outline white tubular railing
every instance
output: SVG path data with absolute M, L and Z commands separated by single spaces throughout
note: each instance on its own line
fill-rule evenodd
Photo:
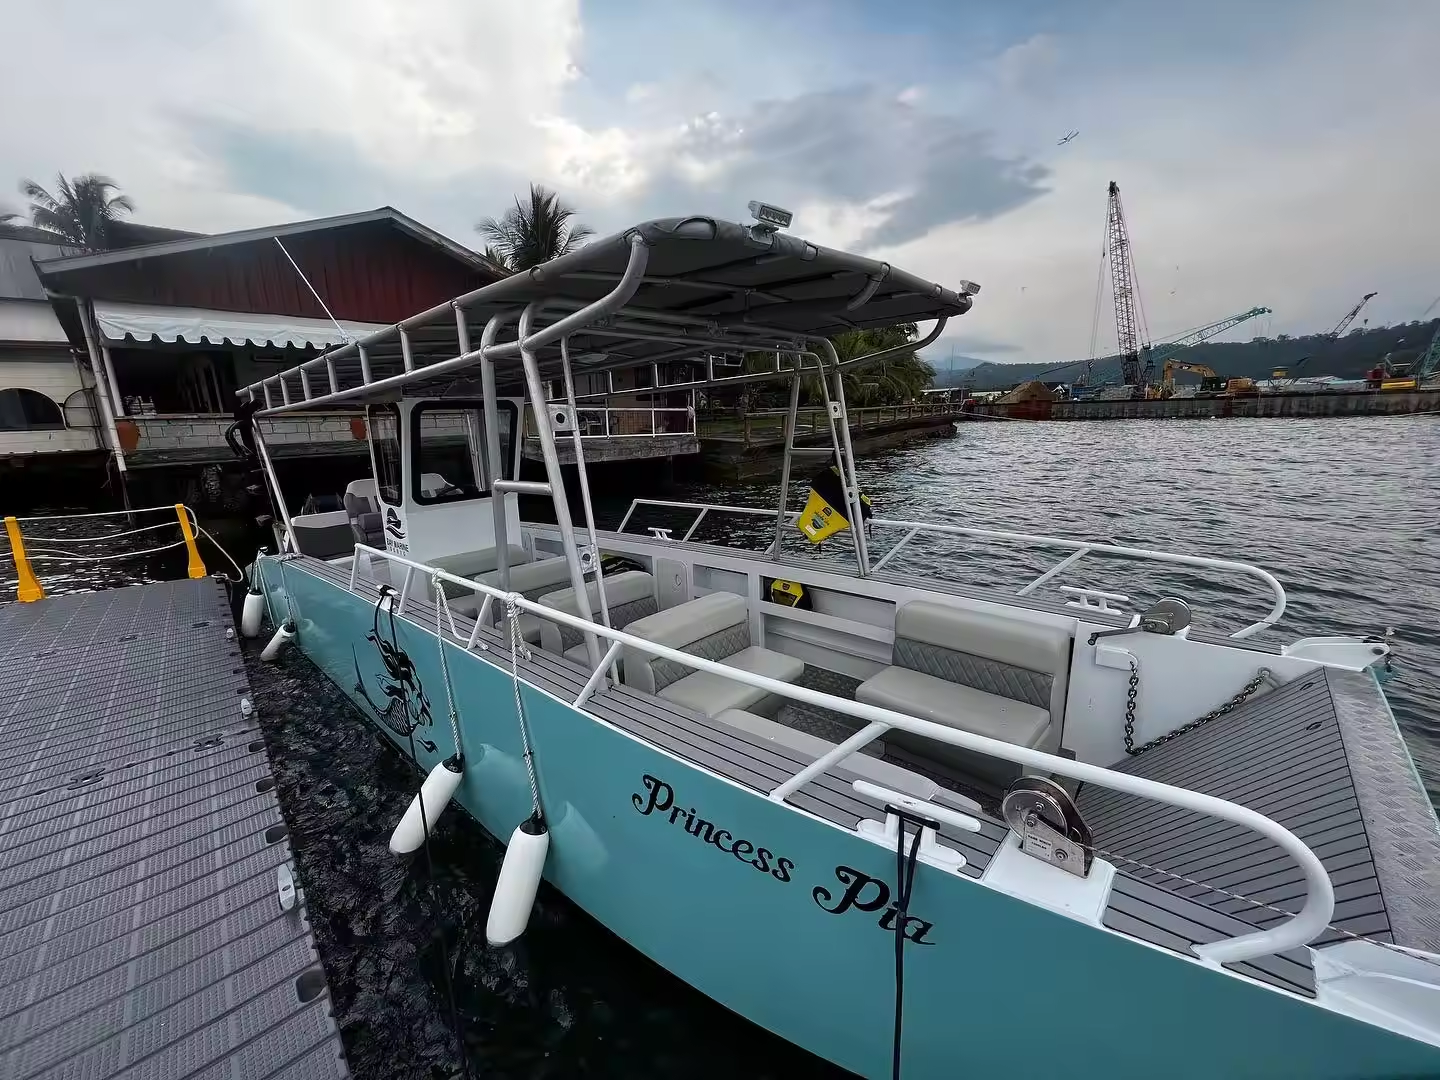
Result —
M 693 520 L 682 539 L 688 540 L 709 512 L 726 513 L 762 517 L 773 519 L 777 511 L 751 507 L 744 507 L 664 500 L 638 498 L 633 500 L 616 531 L 623 533 L 627 524 L 637 508 L 644 505 L 676 509 L 688 509 L 698 511 L 697 517 Z M 793 518 L 799 516 L 794 512 L 789 512 L 786 516 Z
M 1229 635 L 1233 639 L 1245 639 L 1274 624 L 1285 613 L 1286 597 L 1283 586 L 1272 574 L 1252 564 L 1210 557 L 1182 555 L 1156 550 L 1006 531 L 898 520 L 874 518 L 870 523 L 873 528 L 898 528 L 910 530 L 885 556 L 886 561 L 916 535 L 923 533 L 967 536 L 1010 541 L 1069 550 L 1071 554 L 1022 587 L 1015 595 L 1027 595 L 1087 555 L 1095 553 L 1168 564 L 1191 566 L 1242 574 L 1259 579 L 1270 588 L 1273 599 L 1271 610 L 1264 618 Z
M 1157 550 L 1007 531 L 900 520 L 872 518 L 870 527 L 905 529 L 906 534 L 874 564 L 871 571 L 883 569 L 912 539 L 923 533 L 977 537 L 1067 550 L 1070 554 L 1018 589 L 1014 595 L 1027 596 L 1090 554 L 1110 555 L 1137 560 L 1198 567 L 1254 577 L 1268 586 L 1272 596 L 1272 607 L 1265 617 L 1230 634 L 1232 640 L 1246 639 L 1276 623 L 1285 612 L 1287 601 L 1283 586 L 1271 573 L 1252 564 L 1203 556 L 1180 555 Z M 699 515 L 681 540 L 688 540 L 708 512 L 732 513 L 774 518 L 775 510 L 650 499 L 635 499 L 616 531 L 621 533 L 637 508 L 643 505 L 700 511 Z
M 1304 946 L 1327 929 L 1334 911 L 1334 889 L 1320 859 L 1291 831 L 1253 810 L 1212 796 L 1015 745 L 863 703 L 840 698 L 712 661 L 553 609 L 494 588 L 366 545 L 355 545 L 357 559 L 362 552 L 404 567 L 410 577 L 417 571 L 508 604 L 564 626 L 604 638 L 613 643 L 597 673 L 581 692 L 580 707 L 598 687 L 607 663 L 621 645 L 698 670 L 734 680 L 775 695 L 830 710 L 863 721 L 868 726 L 805 767 L 771 791 L 768 798 L 781 802 L 805 782 L 846 758 L 889 729 L 896 729 L 960 748 L 1242 825 L 1277 844 L 1299 864 L 1308 885 L 1305 900 L 1298 914 L 1269 929 L 1193 948 L 1197 955 L 1212 963 L 1233 963 Z M 415 624 L 428 633 L 434 628 Z
M 581 439 L 616 438 L 653 438 L 657 437 L 695 435 L 696 425 L 694 410 L 684 407 L 607 407 L 578 404 L 571 422 L 588 427 L 598 427 L 599 430 L 580 430 Z M 526 438 L 535 438 L 532 428 L 533 406 L 526 406 Z M 672 427 L 664 417 L 678 413 L 684 417 L 684 422 Z M 648 423 L 641 423 L 637 431 L 633 422 L 627 422 L 626 417 L 648 418 Z

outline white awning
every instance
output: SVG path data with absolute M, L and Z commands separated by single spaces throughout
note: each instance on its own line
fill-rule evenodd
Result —
M 183 341 L 196 344 L 324 349 L 344 343 L 347 339 L 332 321 L 283 315 L 246 313 L 179 307 L 164 307 L 95 300 L 93 307 L 102 338 L 108 342 Z M 352 341 L 388 325 L 343 321 L 339 324 Z

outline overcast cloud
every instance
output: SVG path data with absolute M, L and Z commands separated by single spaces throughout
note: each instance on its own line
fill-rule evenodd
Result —
M 1069 360 L 1088 350 L 1107 181 L 1122 184 L 1149 325 L 1160 336 L 1263 303 L 1276 309 L 1270 332 L 1325 329 L 1364 291 L 1380 291 L 1367 312 L 1374 322 L 1415 319 L 1440 289 L 1440 218 L 1433 206 L 1440 155 L 1432 129 L 1440 107 L 1440 3 L 1209 3 L 1190 10 L 1118 0 L 1099 5 L 889 3 L 580 3 L 576 0 L 264 0 L 0 3 L 0 29 L 12 44 L 0 74 L 0 208 L 21 209 L 15 181 L 95 170 L 115 176 L 150 224 L 218 231 L 391 204 L 466 243 L 478 242 L 471 227 L 533 178 L 558 188 L 603 232 L 649 216 L 696 212 L 742 217 L 747 199 L 762 197 L 796 211 L 795 231 L 824 244 L 857 247 L 949 285 L 968 277 L 984 287 L 975 308 L 934 348 L 999 360 Z M 1113 322 L 1102 318 L 1101 351 L 1113 345 Z M 1054 141 L 1074 127 L 1081 135 L 1064 148 Z

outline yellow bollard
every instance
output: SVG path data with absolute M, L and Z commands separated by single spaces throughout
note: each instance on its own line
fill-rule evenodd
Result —
M 186 507 L 182 504 L 174 504 L 188 553 L 188 577 L 194 579 L 205 578 L 207 571 L 198 551 Z
M 18 601 L 23 602 L 31 602 L 43 599 L 45 594 L 34 574 L 26 555 L 17 518 L 8 515 L 4 520 L 18 579 Z

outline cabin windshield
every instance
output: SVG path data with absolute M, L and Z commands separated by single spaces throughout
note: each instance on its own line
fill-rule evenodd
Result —
M 401 505 L 401 478 L 402 472 L 400 439 L 399 434 L 400 428 L 398 408 L 392 404 L 371 405 L 367 410 L 368 429 L 372 451 L 374 476 L 379 499 L 388 505 L 397 507 Z
M 497 477 L 489 476 L 485 467 L 484 423 L 480 403 L 437 403 L 423 403 L 415 407 L 412 425 L 414 442 L 412 460 L 412 480 L 416 503 L 429 504 L 466 500 L 488 495 L 494 478 L 506 479 L 510 470 L 506 468 L 514 430 L 514 406 L 508 402 L 498 403 L 497 418 L 501 459 Z

